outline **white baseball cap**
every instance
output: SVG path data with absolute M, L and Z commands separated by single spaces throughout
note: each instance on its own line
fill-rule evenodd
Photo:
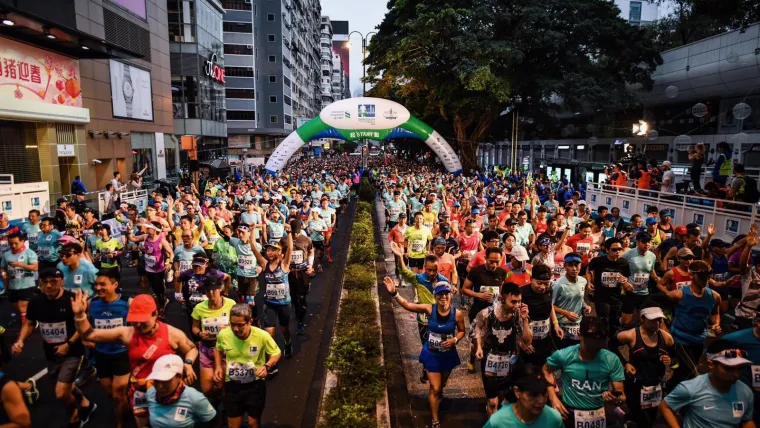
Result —
M 519 261 L 523 262 L 529 260 L 529 257 L 527 251 L 524 247 L 520 246 L 516 246 L 512 248 L 510 255 L 515 258 Z
M 155 361 L 152 371 L 148 377 L 148 380 L 168 381 L 177 375 L 183 375 L 184 363 L 181 357 L 175 354 L 171 354 L 169 355 L 164 355 Z
M 665 318 L 665 316 L 661 308 L 657 307 L 648 307 L 640 311 L 640 315 L 641 315 L 650 320 Z
M 664 166 L 671 167 L 671 162 L 666 160 L 667 161 L 663 161 L 661 165 Z
M 713 354 L 707 354 L 707 359 L 711 361 L 720 363 L 727 366 L 732 367 L 747 365 L 753 364 L 751 360 L 747 359 L 747 355 L 746 351 L 735 349 L 721 351 Z

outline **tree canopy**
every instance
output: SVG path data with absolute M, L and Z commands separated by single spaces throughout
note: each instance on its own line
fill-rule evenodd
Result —
M 457 147 L 465 170 L 474 168 L 477 143 L 506 137 L 505 120 L 499 120 L 503 111 L 517 111 L 522 116 L 537 120 L 558 111 L 591 111 L 608 106 L 625 107 L 636 103 L 635 97 L 626 90 L 626 84 L 651 85 L 651 72 L 662 62 L 655 45 L 644 29 L 632 26 L 618 16 L 619 10 L 611 1 L 603 0 L 389 0 L 389 11 L 370 44 L 367 60 L 369 81 L 374 84 L 371 95 L 397 100 L 441 132 Z
M 760 21 L 760 0 L 657 0 L 658 4 L 667 8 L 668 13 L 656 21 L 649 29 L 660 50 L 671 49 L 729 31 L 746 28 L 753 23 Z

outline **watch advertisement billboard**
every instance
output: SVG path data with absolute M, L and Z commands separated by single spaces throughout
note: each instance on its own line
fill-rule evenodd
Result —
M 113 117 L 149 121 L 153 121 L 152 91 L 150 71 L 117 61 L 111 60 L 109 61 Z

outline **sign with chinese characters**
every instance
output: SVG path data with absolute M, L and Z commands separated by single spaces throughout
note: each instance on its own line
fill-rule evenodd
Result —
M 218 64 L 217 53 L 213 53 L 206 62 L 205 70 L 205 74 L 210 77 L 214 80 L 220 83 L 225 84 L 225 69 Z
M 17 100 L 41 102 L 66 106 L 82 107 L 79 64 L 77 60 L 4 38 L 0 38 L 0 100 Z

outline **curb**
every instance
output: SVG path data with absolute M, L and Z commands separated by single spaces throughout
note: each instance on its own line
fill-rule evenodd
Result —
M 380 428 L 391 428 L 390 420 L 388 390 L 388 383 L 386 379 L 382 398 L 378 401 L 376 409 L 377 419 L 377 426 Z M 379 360 L 381 366 L 385 367 L 384 357 L 383 336 L 383 332 L 381 322 L 380 306 L 379 299 L 377 278 L 375 278 L 375 286 L 372 288 L 371 293 L 375 305 L 376 321 L 376 325 L 380 327 L 379 346 L 380 349 Z M 376 273 L 377 268 L 375 263 L 373 260 L 373 269 Z

